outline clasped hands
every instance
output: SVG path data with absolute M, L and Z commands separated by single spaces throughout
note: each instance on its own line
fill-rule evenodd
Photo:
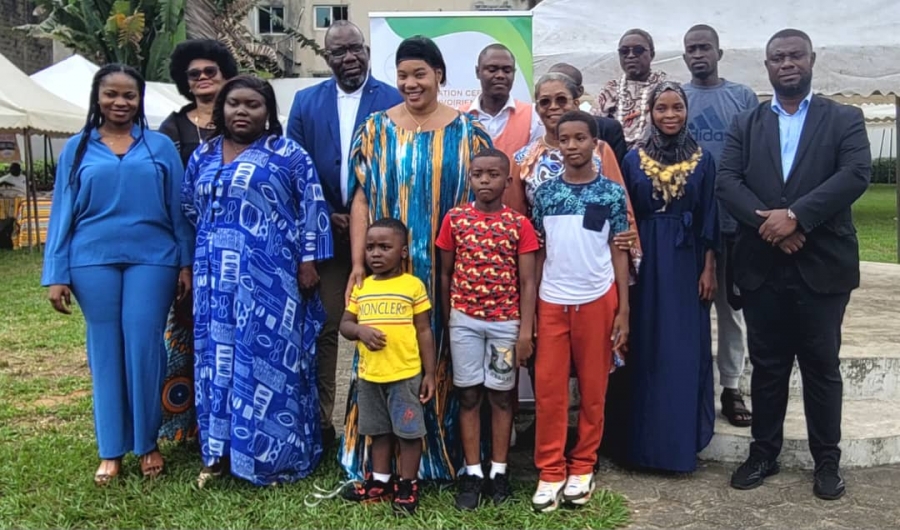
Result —
M 759 228 L 759 233 L 762 239 L 773 246 L 777 247 L 786 254 L 790 255 L 795 253 L 802 249 L 805 243 L 806 239 L 804 234 L 798 230 L 798 225 L 797 220 L 789 217 L 787 209 L 779 209 L 775 210 L 767 210 L 763 211 L 757 210 L 755 213 L 766 220 L 763 223 Z

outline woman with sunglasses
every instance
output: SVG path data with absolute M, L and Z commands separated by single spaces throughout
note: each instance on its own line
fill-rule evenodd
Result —
M 631 149 L 645 134 L 650 118 L 649 97 L 657 85 L 668 77 L 665 72 L 651 70 L 651 62 L 656 55 L 653 40 L 649 33 L 640 29 L 630 29 L 621 37 L 619 44 L 618 53 L 621 67 L 624 72 L 620 79 L 610 80 L 604 88 L 598 98 L 599 115 L 616 119 L 623 125 L 627 147 Z
M 170 66 L 170 75 L 181 94 L 192 102 L 172 114 L 160 125 L 160 131 L 174 141 L 184 166 L 196 148 L 208 138 L 213 131 L 212 115 L 215 98 L 225 81 L 237 75 L 238 67 L 229 50 L 215 40 L 189 40 L 178 45 L 172 54 Z M 179 441 L 192 438 L 196 435 L 196 423 L 193 386 L 194 352 L 192 325 L 192 299 L 188 296 L 177 301 L 170 312 L 165 336 L 168 364 L 162 397 L 163 421 L 160 431 L 160 439 Z
M 579 102 L 578 98 L 579 88 L 571 78 L 561 73 L 549 73 L 541 77 L 536 84 L 534 96 L 536 110 L 545 128 L 545 135 L 517 152 L 511 168 L 513 182 L 503 200 L 510 206 L 530 216 L 535 193 L 539 186 L 552 179 L 560 178 L 564 171 L 563 157 L 560 150 L 557 132 L 557 125 L 560 117 L 568 111 L 578 110 Z M 594 156 L 594 170 L 607 178 L 624 186 L 624 182 L 614 153 L 608 144 L 600 140 Z M 629 220 L 630 230 L 615 236 L 614 243 L 621 249 L 631 252 L 635 272 L 640 261 L 640 249 L 633 214 L 629 203 Z M 515 198 L 509 190 L 523 189 L 524 200 Z

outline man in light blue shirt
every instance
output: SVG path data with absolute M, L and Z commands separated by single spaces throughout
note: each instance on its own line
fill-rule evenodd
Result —
M 777 93 L 773 98 L 770 109 L 778 115 L 782 171 L 782 177 L 786 183 L 790 174 L 799 145 L 800 138 L 806 118 L 812 94 L 811 89 L 793 114 L 784 109 L 779 101 Z
M 688 98 L 689 119 L 688 128 L 703 150 L 718 163 L 724 148 L 727 131 L 735 116 L 758 106 L 758 97 L 749 87 L 719 77 L 718 64 L 723 55 L 716 30 L 708 25 L 695 25 L 684 35 L 684 58 L 693 78 L 682 86 Z M 746 339 L 744 319 L 735 295 L 731 279 L 732 259 L 731 252 L 737 230 L 737 221 L 720 205 L 719 211 L 721 242 L 721 251 L 717 258 L 717 288 L 715 302 L 717 322 L 717 364 L 722 392 L 721 397 L 722 413 L 733 426 L 750 427 L 752 417 L 744 402 L 739 389 L 739 381 L 744 368 L 746 352 Z

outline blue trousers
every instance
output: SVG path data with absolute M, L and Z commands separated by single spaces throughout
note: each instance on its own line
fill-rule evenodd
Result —
M 130 451 L 140 456 L 155 449 L 162 416 L 161 392 L 166 368 L 164 334 L 168 312 L 175 295 L 178 271 L 176 267 L 145 265 L 105 265 L 71 268 L 72 290 L 86 319 L 88 364 L 92 375 L 95 429 L 100 459 L 120 458 Z

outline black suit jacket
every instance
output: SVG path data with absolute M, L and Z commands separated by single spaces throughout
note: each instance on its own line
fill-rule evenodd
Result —
M 796 265 L 803 280 L 812 291 L 824 294 L 846 293 L 859 286 L 859 249 L 850 207 L 867 189 L 871 171 L 871 155 L 862 110 L 814 95 L 810 102 L 792 169 L 786 182 L 783 178 L 778 118 L 768 101 L 736 118 L 728 135 L 718 170 L 717 195 L 729 212 L 738 220 L 739 226 L 733 256 L 735 282 L 740 288 L 751 291 L 759 288 L 767 280 L 774 266 Z M 757 231 L 764 220 L 755 211 L 790 208 L 797 217 L 799 229 L 806 235 L 805 245 L 798 253 L 789 256 L 762 240 Z
M 622 127 L 620 123 L 614 119 L 605 117 L 597 117 L 596 118 L 598 128 L 598 134 L 599 138 L 608 144 L 614 152 L 618 163 L 620 167 L 627 152 L 627 148 Z

